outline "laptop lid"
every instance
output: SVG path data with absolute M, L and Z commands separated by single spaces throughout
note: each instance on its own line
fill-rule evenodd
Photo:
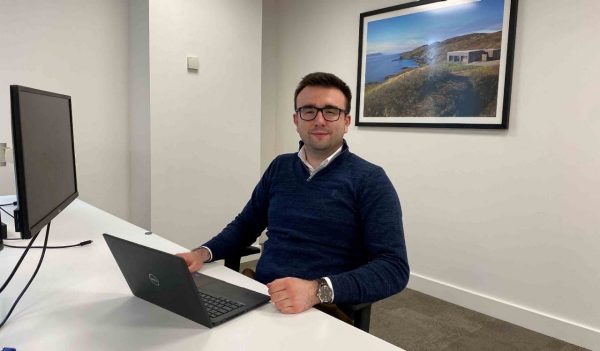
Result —
M 205 326 L 213 327 L 270 301 L 270 297 L 199 273 L 190 274 L 184 260 L 180 257 L 135 243 L 107 234 L 103 234 L 106 242 L 132 292 L 136 296 L 154 304 Z M 239 302 L 245 306 L 216 318 L 211 318 L 200 296 L 200 291 L 208 293 L 213 296 L 224 297 Z

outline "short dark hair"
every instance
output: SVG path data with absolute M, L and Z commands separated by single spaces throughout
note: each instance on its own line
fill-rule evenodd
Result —
M 342 80 L 333 74 L 329 73 L 321 72 L 315 72 L 309 74 L 302 78 L 297 87 L 295 91 L 294 100 L 294 110 L 298 109 L 297 108 L 296 103 L 297 97 L 304 88 L 308 86 L 315 86 L 329 88 L 335 88 L 339 90 L 344 94 L 346 101 L 345 113 L 349 113 L 351 108 L 351 100 L 352 96 L 351 91 L 347 84 Z

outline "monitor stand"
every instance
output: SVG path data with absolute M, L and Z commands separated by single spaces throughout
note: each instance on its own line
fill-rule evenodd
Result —
M 4 249 L 3 248 L 3 239 L 7 237 L 7 225 L 1 221 L 1 214 L 0 217 L 0 250 Z

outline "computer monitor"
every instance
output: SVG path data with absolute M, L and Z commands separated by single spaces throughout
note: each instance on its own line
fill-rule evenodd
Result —
M 36 234 L 54 218 L 78 196 L 75 161 L 71 104 L 70 96 L 14 85 L 10 85 L 15 176 L 18 206 L 15 212 L 15 230 L 21 232 L 21 238 L 27 239 Z

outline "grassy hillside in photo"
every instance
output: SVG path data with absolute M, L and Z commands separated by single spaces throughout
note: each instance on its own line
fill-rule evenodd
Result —
M 468 116 L 495 116 L 496 110 L 499 65 L 466 65 L 445 63 L 432 66 L 426 66 L 406 71 L 391 78 L 382 83 L 368 85 L 365 90 L 364 116 L 371 117 L 382 117 L 393 116 L 397 117 Z

